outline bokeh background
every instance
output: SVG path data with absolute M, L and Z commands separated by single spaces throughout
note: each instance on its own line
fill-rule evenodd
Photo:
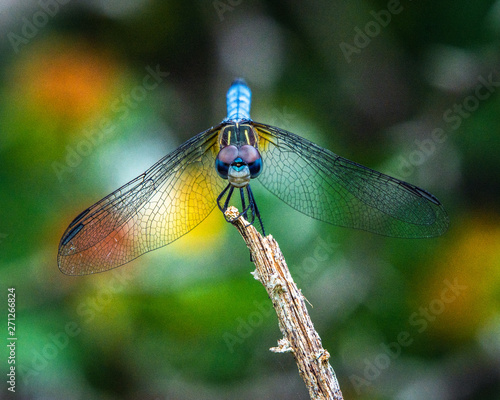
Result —
M 287 129 L 352 160 L 426 188 L 444 202 L 452 224 L 443 237 L 418 240 L 396 239 L 330 226 L 297 213 L 263 190 L 256 191 L 267 230 L 278 240 L 298 285 L 313 307 L 309 307 L 346 399 L 500 399 L 500 136 L 500 1 L 271 1 L 227 0 L 186 2 L 177 0 L 93 1 L 66 0 L 2 1 L 0 7 L 0 276 L 3 310 L 2 335 L 7 336 L 7 288 L 16 290 L 16 399 L 309 399 L 291 355 L 268 352 L 281 336 L 264 289 L 249 275 L 253 268 L 242 240 L 217 211 L 184 238 L 116 270 L 92 276 L 70 277 L 59 272 L 56 262 L 58 243 L 69 222 L 81 211 L 136 176 L 191 137 L 225 118 L 225 93 L 234 77 L 245 77 L 253 91 L 252 118 Z M 0 398 L 9 398 L 6 380 L 8 353 L 2 345 Z

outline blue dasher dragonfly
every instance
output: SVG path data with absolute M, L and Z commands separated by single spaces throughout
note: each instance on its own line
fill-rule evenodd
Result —
M 250 117 L 251 91 L 242 79 L 236 79 L 227 92 L 227 117 L 218 125 L 200 133 L 163 158 L 145 172 L 84 211 L 73 220 L 62 237 L 58 253 L 58 264 L 61 271 L 69 275 L 83 275 L 105 271 L 122 265 L 148 252 L 169 244 L 189 232 L 204 220 L 216 206 L 225 212 L 235 190 L 239 191 L 244 215 L 252 223 L 257 220 L 264 235 L 264 229 L 260 213 L 250 185 L 252 179 L 258 180 L 264 187 L 288 205 L 310 217 L 335 225 L 360 229 L 383 235 L 404 238 L 415 238 L 439 236 L 447 230 L 449 219 L 442 205 L 436 197 L 423 189 L 373 170 L 341 157 L 297 135 L 276 127 L 252 121 Z

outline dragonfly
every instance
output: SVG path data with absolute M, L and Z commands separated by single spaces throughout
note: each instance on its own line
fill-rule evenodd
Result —
M 422 238 L 439 236 L 448 229 L 449 218 L 441 202 L 431 193 L 414 185 L 376 171 L 339 156 L 297 135 L 280 128 L 253 121 L 250 117 L 251 91 L 243 79 L 235 79 L 227 93 L 227 117 L 219 124 L 198 134 L 164 157 L 146 171 L 82 212 L 71 222 L 62 237 L 58 251 L 58 267 L 64 273 L 70 275 L 83 275 L 101 272 L 121 266 L 146 253 L 172 243 L 195 228 L 217 207 L 223 212 L 227 209 L 235 193 L 239 193 L 243 216 L 260 228 L 265 236 L 262 218 L 250 183 L 257 181 L 270 192 L 296 210 L 310 217 L 334 225 L 369 231 L 381 235 L 404 238 Z

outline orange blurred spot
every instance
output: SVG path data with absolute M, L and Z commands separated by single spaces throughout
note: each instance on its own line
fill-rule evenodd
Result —
M 48 40 L 44 45 L 39 45 L 14 66 L 15 70 L 14 89 L 23 100 L 28 102 L 37 111 L 47 118 L 56 118 L 79 122 L 86 120 L 106 107 L 116 87 L 119 74 L 117 62 L 108 52 L 100 50 L 82 41 L 65 42 L 58 39 Z
M 440 259 L 438 265 L 441 265 L 429 282 L 424 282 L 425 287 L 421 305 L 426 307 L 433 302 L 438 303 L 445 287 L 444 281 L 455 282 L 466 287 L 458 293 L 452 301 L 444 304 L 443 310 L 429 326 L 433 330 L 450 338 L 463 339 L 475 335 L 480 327 L 492 317 L 500 312 L 499 292 L 500 284 L 500 224 L 497 217 L 482 215 L 473 218 L 463 225 L 458 237 Z M 453 294 L 445 293 L 451 298 Z

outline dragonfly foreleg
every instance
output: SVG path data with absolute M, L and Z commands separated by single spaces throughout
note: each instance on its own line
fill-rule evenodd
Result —
M 227 209 L 228 208 L 228 204 L 232 195 L 234 188 L 232 185 L 228 184 L 225 188 L 219 195 L 217 198 L 217 204 L 220 210 L 220 211 L 224 213 Z M 221 201 L 224 197 L 226 193 L 229 189 L 231 189 L 230 190 L 224 203 L 224 207 L 221 207 Z
M 251 210 L 251 203 L 249 200 L 249 204 L 250 205 L 246 206 L 244 191 L 244 188 L 240 188 L 240 195 L 241 199 L 242 209 L 241 216 L 242 214 L 245 219 L 249 218 L 247 216 L 247 212 L 250 208 Z M 250 223 L 253 223 L 253 219 L 252 222 Z M 252 212 L 253 214 L 253 209 Z
M 247 188 L 247 192 L 249 200 L 249 207 L 251 208 L 252 214 L 252 219 L 250 223 L 251 224 L 253 224 L 256 216 L 258 220 L 262 231 L 262 235 L 265 236 L 265 232 L 261 217 L 252 191 L 249 184 L 248 184 Z

